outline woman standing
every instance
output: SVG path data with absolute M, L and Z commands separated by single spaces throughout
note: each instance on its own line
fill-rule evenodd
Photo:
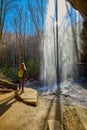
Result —
M 22 63 L 19 68 L 18 74 L 19 80 L 19 91 L 21 88 L 23 93 L 24 91 L 24 82 L 26 78 L 26 68 L 25 63 Z

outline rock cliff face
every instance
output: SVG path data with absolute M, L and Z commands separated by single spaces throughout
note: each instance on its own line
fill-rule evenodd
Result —
M 87 20 L 87 0 L 65 0 L 71 3 L 70 4 L 74 7 L 74 8 L 80 12 L 83 17 Z

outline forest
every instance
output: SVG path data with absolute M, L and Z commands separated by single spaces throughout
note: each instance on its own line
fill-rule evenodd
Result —
M 40 50 L 41 38 L 44 31 L 44 23 L 46 12 L 45 10 L 46 6 L 46 0 L 39 0 L 41 1 L 36 0 L 32 1 L 33 0 L 26 1 L 20 0 L 22 1 L 14 0 L 1 0 L 0 5 L 0 69 L 1 75 L 3 74 L 7 77 L 14 81 L 14 82 L 18 80 L 17 76 L 17 72 L 19 65 L 24 61 L 27 67 L 27 76 L 29 79 L 35 77 L 39 76 L 40 70 L 40 66 L 41 62 L 40 61 Z

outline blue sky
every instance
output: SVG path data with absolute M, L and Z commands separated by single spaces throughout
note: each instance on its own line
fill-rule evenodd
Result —
M 8 31 L 11 31 L 14 32 L 12 26 L 10 25 L 10 21 L 12 21 L 12 18 L 14 14 L 12 11 L 9 11 L 9 13 L 7 14 L 6 21 L 5 21 L 5 28 L 4 29 L 4 31 L 7 30 L 8 27 Z M 74 9 L 72 7 L 69 9 L 68 14 L 70 18 L 71 24 L 74 25 L 76 21 L 76 10 Z M 26 8 L 27 7 L 27 2 L 28 2 L 28 0 L 17 0 L 17 3 L 20 8 L 22 4 Z M 59 5 L 58 11 L 60 11 L 59 13 L 62 13 L 63 8 L 61 8 L 61 5 Z M 30 20 L 27 22 L 27 27 L 29 27 L 29 24 L 30 24 Z M 35 2 L 34 2 L 35 0 L 29 0 L 29 2 L 32 2 L 34 4 Z M 32 24 L 32 31 L 34 27 L 34 25 Z M 28 30 L 26 30 L 26 33 L 29 33 Z M 63 16 L 63 17 L 66 17 L 68 15 L 66 14 L 66 16 Z M 59 0 L 59 1 L 63 1 L 64 2 L 64 0 Z M 27 17 L 30 19 L 30 16 Z M 45 8 L 45 11 L 46 11 L 46 8 Z M 60 10 L 60 9 L 62 9 Z M 61 3 L 62 4 L 62 3 Z M 65 5 L 64 5 L 65 6 Z M 79 18 L 80 18 L 80 17 Z M 45 19 L 45 18 L 44 18 Z M 80 20 L 80 19 L 79 19 Z M 58 20 L 59 21 L 59 20 Z
M 9 31 L 14 32 L 14 31 L 11 24 L 13 20 L 14 15 L 15 13 L 11 10 L 10 10 L 7 15 L 6 17 L 5 24 L 4 28 L 5 26 L 4 31 Z M 27 2 L 29 2 L 34 6 L 36 5 L 34 5 L 36 0 L 28 0 L 30 1 L 26 0 L 16 0 L 18 1 L 14 4 L 16 4 L 21 8 L 22 5 L 26 10 L 27 8 Z M 31 16 L 30 18 L 29 9 L 28 11 L 27 23 L 27 27 L 26 31 L 27 35 L 29 33 L 28 30 L 30 29 L 28 29 L 30 25 L 31 23 L 32 25 L 31 24 L 32 29 L 31 33 L 34 33 L 34 25 L 31 21 Z M 44 3 L 44 7 L 45 9 L 45 5 Z M 46 0 L 44 0 L 44 1 L 45 1 Z M 40 2 L 40 1 L 39 0 L 39 2 Z M 44 9 L 44 11 L 45 11 L 45 10 Z M 23 13 L 23 12 L 22 11 L 22 13 Z M 39 15 L 39 12 L 38 13 Z M 11 22 L 10 23 L 10 21 L 11 21 Z M 40 23 L 41 23 L 41 22 L 40 21 Z
M 9 26 L 9 29 L 7 30 L 12 31 L 14 30 L 11 28 L 10 21 L 11 20 L 13 15 L 14 15 L 14 9 L 12 7 L 12 9 L 8 11 L 5 19 L 5 26 L 4 31 L 6 28 L 6 31 Z M 21 7 L 21 4 L 25 6 L 26 6 L 26 4 L 27 0 L 18 0 L 13 4 L 15 5 L 19 5 L 17 6 Z

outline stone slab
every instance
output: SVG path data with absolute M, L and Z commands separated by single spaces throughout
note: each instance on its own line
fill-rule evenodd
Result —
M 19 92 L 18 91 L 18 96 L 23 102 L 28 103 L 32 105 L 35 105 L 36 107 L 38 100 L 38 93 L 35 89 L 29 88 L 25 88 L 23 93 Z

